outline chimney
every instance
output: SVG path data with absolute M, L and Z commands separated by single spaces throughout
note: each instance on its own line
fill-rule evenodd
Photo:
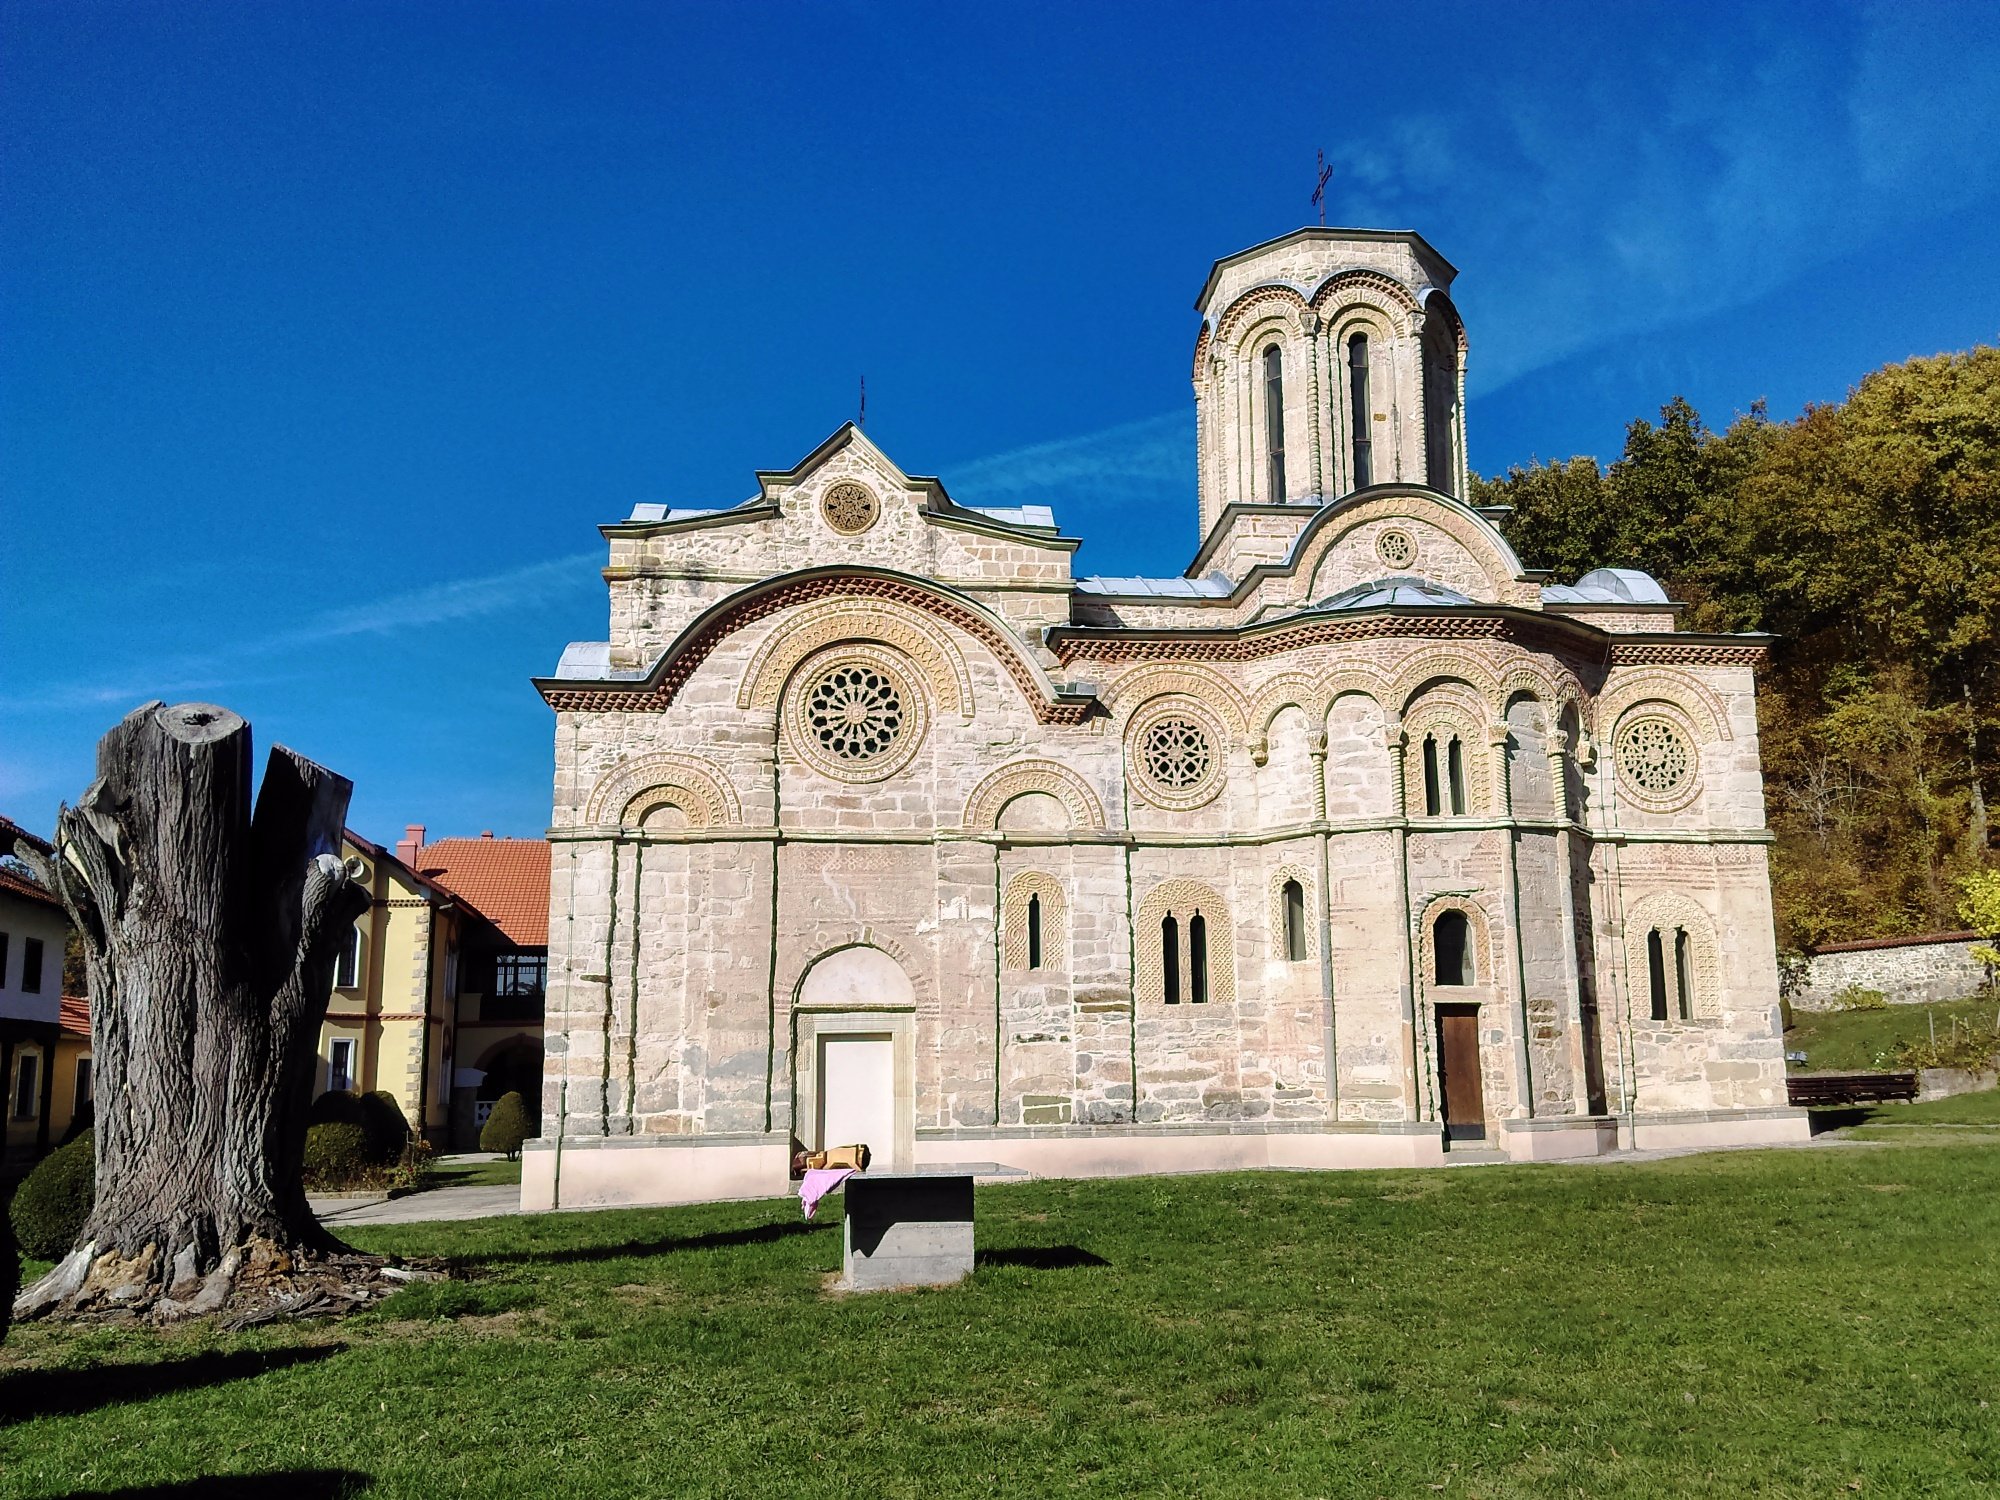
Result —
M 395 852 L 398 859 L 408 866 L 415 867 L 425 840 L 425 825 L 412 824 L 406 825 L 405 836 L 396 843 Z

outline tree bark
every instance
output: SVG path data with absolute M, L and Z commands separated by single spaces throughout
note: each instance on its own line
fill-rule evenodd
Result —
M 252 812 L 250 727 L 235 713 L 209 705 L 153 703 L 131 713 L 99 742 L 97 776 L 76 807 L 60 811 L 53 857 L 29 854 L 83 936 L 92 1000 L 92 1043 L 96 1080 L 96 1203 L 73 1253 L 17 1300 L 15 1317 L 124 1308 L 165 1315 L 217 1311 L 250 1288 L 273 1304 L 324 1301 L 301 1282 L 309 1262 L 344 1262 L 349 1283 L 382 1263 L 353 1254 L 320 1228 L 305 1199 L 301 1170 L 314 1058 L 339 943 L 369 898 L 339 857 L 351 783 L 282 747 L 273 750 Z

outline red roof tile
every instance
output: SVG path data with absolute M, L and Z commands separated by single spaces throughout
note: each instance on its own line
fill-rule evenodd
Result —
M 422 874 L 431 876 L 482 915 L 514 943 L 525 948 L 547 946 L 551 862 L 548 842 L 535 839 L 452 838 L 429 843 L 421 851 L 415 866 Z
M 17 843 L 25 843 L 44 855 L 53 854 L 53 845 L 4 815 L 0 815 L 0 853 L 11 851 Z
M 88 1038 L 90 1034 L 90 1002 L 88 996 L 63 995 L 60 1000 L 59 1025 L 61 1030 Z
M 0 865 L 0 890 L 53 907 L 60 911 L 61 903 L 55 895 L 24 872 L 4 865 Z

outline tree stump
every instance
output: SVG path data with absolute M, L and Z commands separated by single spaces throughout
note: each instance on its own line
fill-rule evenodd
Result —
M 209 705 L 153 703 L 132 712 L 99 742 L 97 776 L 76 807 L 60 810 L 53 856 L 21 851 L 63 903 L 83 940 L 90 982 L 96 1098 L 96 1203 L 75 1250 L 14 1302 L 15 1318 L 142 1314 L 163 1318 L 218 1312 L 239 1323 L 361 1305 L 403 1279 L 385 1259 L 354 1253 L 320 1228 L 306 1201 L 301 1167 L 316 1052 L 339 946 L 369 897 L 339 856 L 351 782 L 280 746 L 273 749 L 252 811 L 250 726 L 233 712 Z

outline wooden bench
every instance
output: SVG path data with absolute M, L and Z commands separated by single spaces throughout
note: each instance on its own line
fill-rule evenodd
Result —
M 1788 1101 L 1794 1107 L 1846 1106 L 1887 1101 L 1915 1101 L 1919 1092 L 1918 1075 L 1913 1071 L 1900 1071 L 1796 1076 L 1787 1078 Z

